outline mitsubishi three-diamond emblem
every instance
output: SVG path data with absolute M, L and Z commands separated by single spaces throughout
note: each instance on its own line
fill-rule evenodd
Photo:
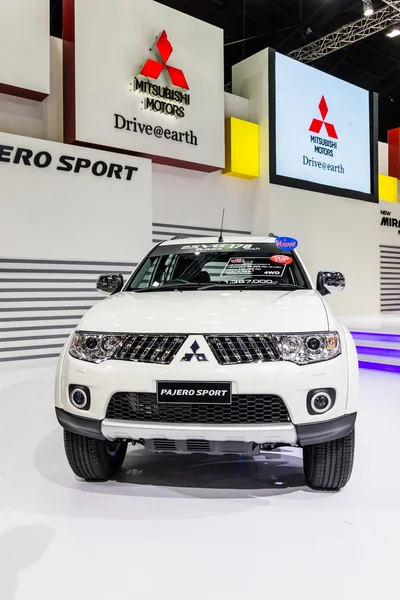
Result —
M 194 356 L 197 360 L 199 362 L 209 361 L 203 353 L 197 353 L 200 348 L 196 340 L 195 340 L 191 346 L 190 349 L 191 347 L 192 352 L 190 353 L 186 353 L 181 360 L 181 362 L 190 362 Z
M 324 126 L 326 131 L 329 138 L 338 139 L 338 136 L 334 124 L 326 122 L 326 118 L 329 111 L 327 103 L 323 95 L 318 106 L 322 119 L 323 120 L 314 118 L 308 130 L 313 133 L 319 134 Z
M 157 38 L 152 49 L 158 61 L 149 58 L 145 63 L 139 73 L 142 76 L 157 80 L 163 71 L 166 71 L 172 84 L 177 87 L 188 90 L 189 86 L 182 70 L 172 66 L 167 63 L 173 51 L 173 48 L 168 38 L 166 31 L 164 30 Z

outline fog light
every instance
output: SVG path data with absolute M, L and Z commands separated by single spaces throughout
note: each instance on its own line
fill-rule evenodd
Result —
M 88 399 L 86 394 L 84 391 L 77 388 L 72 392 L 71 397 L 71 401 L 74 405 L 76 407 L 81 409 L 82 408 L 86 406 Z
M 334 406 L 336 397 L 336 393 L 335 389 L 331 388 L 327 388 L 323 389 L 315 389 L 310 391 L 307 396 L 307 409 L 309 413 L 313 415 L 322 414 L 327 412 Z
M 90 406 L 90 393 L 89 389 L 85 386 L 80 386 L 74 385 L 69 387 L 69 392 L 70 400 L 73 406 L 78 409 L 83 410 L 88 410 Z
M 330 397 L 327 393 L 323 392 L 315 395 L 311 398 L 311 406 L 314 411 L 318 413 L 323 413 L 330 409 L 331 405 L 332 405 L 332 401 Z

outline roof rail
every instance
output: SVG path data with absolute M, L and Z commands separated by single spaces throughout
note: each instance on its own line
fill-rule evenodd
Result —
M 188 239 L 194 237 L 201 237 L 198 235 L 194 236 L 188 235 L 177 235 L 170 238 L 171 240 L 180 239 Z M 217 236 L 204 236 L 207 237 L 219 237 Z M 166 241 L 168 240 L 163 240 Z

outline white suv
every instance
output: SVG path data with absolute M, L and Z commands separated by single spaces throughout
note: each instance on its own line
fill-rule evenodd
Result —
M 333 317 L 322 296 L 344 288 L 344 276 L 335 272 L 320 272 L 314 288 L 297 252 L 295 239 L 264 237 L 171 239 L 154 247 L 125 284 L 121 275 L 103 275 L 98 280 L 97 289 L 112 294 L 88 311 L 64 347 L 57 368 L 55 399 L 57 417 L 64 430 L 65 452 L 71 468 L 77 476 L 93 481 L 111 479 L 123 464 L 128 442 L 140 444 L 149 452 L 255 455 L 282 446 L 299 446 L 303 448 L 305 478 L 311 488 L 323 490 L 339 490 L 348 482 L 352 471 L 358 386 L 358 366 L 354 342 L 345 327 Z

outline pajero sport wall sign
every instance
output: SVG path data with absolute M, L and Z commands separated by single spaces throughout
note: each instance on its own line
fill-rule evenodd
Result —
M 223 69 L 223 33 L 220 29 L 150 0 L 136 0 L 128 3 L 123 0 L 64 0 L 64 62 L 65 88 L 64 117 L 66 142 L 114 149 L 122 152 L 147 156 L 156 162 L 211 172 L 224 167 L 224 102 Z

